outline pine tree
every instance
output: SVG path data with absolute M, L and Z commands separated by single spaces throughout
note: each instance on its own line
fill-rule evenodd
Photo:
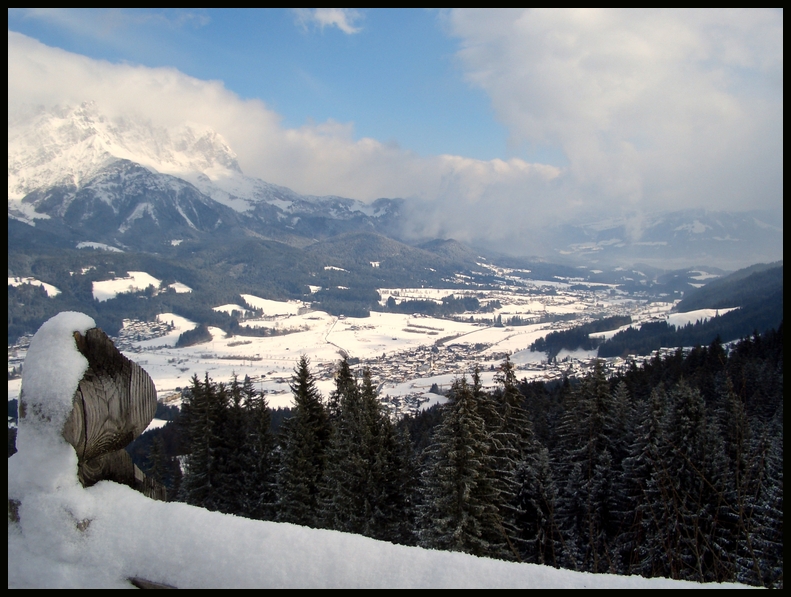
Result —
M 672 404 L 666 423 L 666 444 L 661 450 L 656 482 L 662 497 L 658 528 L 668 568 L 661 575 L 701 582 L 722 580 L 723 555 L 717 540 L 719 536 L 719 514 L 723 500 L 722 479 L 717 477 L 716 457 L 720 442 L 706 416 L 703 398 L 698 390 L 690 386 L 682 379 L 672 391 Z
M 326 462 L 330 431 L 328 417 L 309 369 L 309 359 L 303 355 L 296 366 L 291 385 L 295 403 L 294 416 L 284 423 L 282 456 L 277 477 L 278 498 L 277 507 L 277 520 L 315 527 L 320 526 L 319 513 L 319 495 Z
M 520 465 L 516 472 L 517 491 L 514 510 L 515 514 L 514 526 L 517 531 L 513 541 L 518 547 L 521 561 L 526 562 L 559 567 L 562 548 L 555 517 L 557 490 L 550 463 L 548 450 L 539 444 L 535 451 L 527 456 Z
M 366 492 L 371 514 L 365 534 L 374 538 L 401 543 L 412 543 L 412 533 L 414 514 L 412 510 L 412 497 L 415 487 L 415 475 L 408 438 L 402 433 L 398 432 L 379 401 L 373 386 L 370 370 L 366 369 L 363 374 L 360 390 L 363 415 L 362 419 L 367 428 L 363 435 L 368 438 L 369 443 L 365 450 L 367 483 Z
M 336 376 L 336 389 L 333 393 L 332 403 L 337 403 L 328 453 L 328 464 L 323 482 L 322 514 L 326 528 L 361 534 L 371 535 L 369 526 L 372 515 L 372 506 L 369 493 L 370 461 L 370 451 L 374 440 L 368 414 L 364 409 L 361 393 L 345 357 L 340 363 Z
M 540 448 L 534 436 L 531 422 L 523 405 L 523 398 L 518 389 L 514 366 L 506 356 L 495 378 L 501 387 L 493 399 L 496 415 L 495 424 L 488 430 L 496 476 L 496 488 L 500 497 L 496 505 L 501 515 L 512 558 L 520 559 L 521 541 L 529 538 L 519 526 L 517 520 L 522 517 L 521 507 L 526 499 L 524 482 L 530 484 L 534 471 L 525 468 L 535 463 Z M 518 479 L 518 473 L 523 477 Z
M 149 464 L 148 476 L 158 483 L 164 485 L 166 480 L 168 466 L 166 460 L 164 444 L 161 435 L 157 435 L 152 441 L 148 458 Z
M 216 387 L 206 374 L 203 384 L 194 374 L 190 390 L 187 393 L 182 415 L 184 428 L 184 433 L 189 452 L 186 461 L 186 473 L 182 485 L 182 496 L 187 503 L 213 510 L 218 508 L 217 491 L 219 483 L 218 474 L 218 452 L 224 407 Z
M 429 460 L 423 474 L 423 501 L 420 514 L 421 521 L 420 542 L 425 547 L 467 552 L 479 556 L 502 557 L 508 554 L 501 516 L 496 506 L 499 498 L 492 473 L 493 464 L 483 419 L 478 413 L 473 393 L 465 379 L 454 381 L 451 391 L 451 401 L 446 405 L 443 421 L 436 433 L 433 444 L 429 449 Z
M 559 446 L 562 468 L 567 480 L 558 513 L 558 523 L 565 536 L 565 556 L 573 558 L 580 569 L 592 572 L 611 572 L 615 570 L 614 539 L 618 523 L 612 515 L 613 505 L 613 491 L 608 478 L 614 475 L 612 454 L 613 430 L 613 397 L 601 365 L 598 361 L 593 372 L 584 379 L 572 396 L 561 424 L 561 435 Z
M 618 551 L 621 555 L 621 567 L 625 574 L 639 574 L 648 577 L 662 574 L 655 567 L 657 561 L 662 562 L 666 561 L 662 536 L 661 519 L 663 495 L 657 483 L 661 470 L 660 451 L 666 443 L 664 424 L 667 400 L 665 392 L 660 386 L 651 391 L 650 398 L 639 403 L 635 417 L 639 422 L 623 466 L 624 472 L 623 479 L 624 495 L 627 511 L 631 511 L 617 540 Z
M 244 431 L 246 439 L 241 455 L 244 483 L 243 502 L 245 515 L 256 519 L 273 520 L 276 505 L 274 441 L 271 430 L 271 416 L 264 393 L 256 391 L 250 378 L 246 375 L 241 388 L 244 399 L 245 427 Z
M 248 446 L 245 431 L 246 425 L 242 402 L 241 386 L 235 374 L 229 387 L 222 383 L 215 385 L 217 400 L 223 414 L 219 419 L 216 457 L 217 479 L 215 489 L 215 505 L 218 510 L 225 513 L 244 516 L 248 515 L 245 500 L 245 481 L 244 476 L 245 452 Z
M 752 496 L 755 503 L 755 510 L 752 522 L 753 535 L 746 535 L 742 548 L 738 580 L 773 588 L 783 588 L 783 454 L 782 404 L 773 423 L 756 453 L 763 457 L 754 459 L 754 466 L 762 469 L 758 491 Z

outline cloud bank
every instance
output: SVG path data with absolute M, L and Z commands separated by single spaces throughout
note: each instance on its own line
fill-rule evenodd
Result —
M 583 10 L 453 11 L 446 16 L 450 33 L 461 40 L 458 56 L 469 82 L 487 92 L 499 119 L 507 126 L 514 144 L 539 144 L 559 148 L 566 154 L 579 203 L 594 207 L 609 202 L 643 208 L 679 208 L 693 206 L 728 210 L 782 205 L 783 117 L 783 12 L 768 10 Z

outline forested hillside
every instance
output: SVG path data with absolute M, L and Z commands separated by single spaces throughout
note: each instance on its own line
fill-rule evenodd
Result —
M 172 312 L 203 325 L 209 325 L 238 333 L 238 319 L 212 310 L 214 306 L 239 302 L 239 294 L 246 293 L 272 299 L 301 299 L 335 315 L 367 316 L 379 299 L 376 289 L 389 286 L 415 287 L 434 285 L 455 286 L 441 280 L 465 269 L 464 264 L 372 234 L 357 234 L 353 240 L 358 250 L 344 251 L 345 242 L 318 244 L 315 248 L 299 249 L 282 243 L 254 238 L 230 238 L 211 243 L 182 242 L 175 246 L 163 245 L 158 253 L 115 252 L 29 246 L 29 250 L 9 249 L 8 262 L 9 277 L 31 277 L 56 287 L 61 293 L 50 298 L 41 288 L 25 284 L 8 287 L 8 338 L 11 343 L 24 333 L 32 333 L 46 320 L 61 311 L 81 311 L 94 318 L 99 326 L 112 336 L 116 334 L 125 318 L 149 321 L 164 312 Z M 104 301 L 94 300 L 93 282 L 125 276 L 129 271 L 144 271 L 162 281 L 161 288 L 123 293 Z M 176 280 L 192 289 L 191 293 L 178 293 L 166 288 Z M 312 295 L 310 286 L 324 288 L 321 292 Z M 374 255 L 376 268 L 370 264 Z
M 248 381 L 226 385 L 194 378 L 180 419 L 154 434 L 180 430 L 187 471 L 179 489 L 173 486 L 174 461 L 159 441 L 149 464 L 150 474 L 171 485 L 180 500 L 222 512 L 351 532 L 394 542 L 585 571 L 657 576 L 700 581 L 735 581 L 770 587 L 783 586 L 783 324 L 776 330 L 747 338 L 726 352 L 719 343 L 651 361 L 608 380 L 600 367 L 583 379 L 551 384 L 520 381 L 507 358 L 501 365 L 496 392 L 482 391 L 476 370 L 453 384 L 447 405 L 395 423 L 382 411 L 368 374 L 356 377 L 345 360 L 340 363 L 334 391 L 326 398 L 317 392 L 306 357 L 299 360 L 291 383 L 296 407 L 277 435 L 273 436 L 265 400 Z

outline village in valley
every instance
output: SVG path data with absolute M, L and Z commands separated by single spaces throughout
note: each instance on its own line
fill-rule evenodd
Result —
M 208 375 L 217 382 L 248 376 L 274 409 L 292 407 L 291 378 L 296 361 L 303 353 L 309 358 L 317 386 L 326 398 L 333 389 L 338 360 L 345 357 L 358 375 L 369 369 L 380 399 L 393 416 L 407 415 L 445 400 L 444 393 L 457 377 L 471 376 L 477 367 L 484 387 L 496 387 L 499 367 L 507 357 L 514 366 L 518 379 L 549 381 L 585 375 L 597 361 L 596 350 L 563 350 L 554 357 L 529 350 L 532 343 L 550 333 L 614 315 L 632 317 L 632 326 L 662 319 L 679 326 L 715 315 L 707 311 L 672 314 L 673 302 L 650 300 L 607 284 L 582 285 L 575 279 L 524 280 L 525 272 L 496 269 L 502 285 L 483 287 L 468 279 L 465 288 L 458 288 L 461 279 L 453 280 L 455 288 L 395 288 L 379 290 L 382 307 L 389 301 L 442 301 L 443 297 L 475 297 L 487 310 L 441 318 L 423 315 L 372 311 L 368 318 L 326 314 L 301 301 L 278 301 L 240 294 L 239 304 L 218 305 L 215 310 L 235 315 L 245 327 L 269 329 L 271 336 L 231 335 L 217 328 L 208 327 L 212 340 L 185 347 L 176 347 L 179 335 L 196 327 L 196 323 L 172 313 L 159 314 L 155 321 L 126 320 L 114 342 L 123 353 L 143 367 L 154 378 L 160 401 L 177 406 L 192 377 Z M 94 283 L 97 300 L 106 300 L 122 292 L 135 292 L 159 281 L 144 272 L 130 272 L 128 277 Z M 18 395 L 21 371 L 29 336 L 8 347 L 9 401 Z M 626 356 L 600 360 L 610 375 L 649 357 Z M 616 329 L 598 334 L 607 338 L 620 330 Z M 189 292 L 190 288 L 179 284 L 178 292 Z

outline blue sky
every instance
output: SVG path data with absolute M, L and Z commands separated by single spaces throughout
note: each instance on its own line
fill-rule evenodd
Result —
M 246 174 L 309 194 L 334 194 L 370 201 L 378 197 L 415 197 L 430 203 L 433 216 L 423 218 L 425 236 L 522 235 L 548 222 L 618 216 L 634 218 L 638 237 L 640 214 L 665 210 L 696 208 L 733 210 L 768 209 L 783 213 L 783 12 L 769 9 L 367 10 L 63 10 L 9 10 L 9 113 L 24 105 L 73 105 L 90 99 L 113 117 L 135 115 L 166 129 L 187 121 L 208 125 L 228 140 Z
M 464 73 L 455 56 L 459 41 L 450 35 L 441 11 L 369 10 L 349 19 L 356 32 L 348 34 L 335 25 L 323 25 L 293 10 L 228 10 L 200 11 L 79 10 L 66 14 L 9 11 L 9 28 L 50 45 L 95 58 L 158 67 L 171 66 L 198 79 L 223 81 L 226 87 L 244 98 L 259 98 L 282 117 L 285 127 L 298 127 L 310 121 L 353 122 L 357 137 L 370 137 L 426 155 L 449 153 L 486 160 L 530 155 L 530 147 L 509 147 L 507 129 L 497 121 L 486 93 L 464 81 Z

